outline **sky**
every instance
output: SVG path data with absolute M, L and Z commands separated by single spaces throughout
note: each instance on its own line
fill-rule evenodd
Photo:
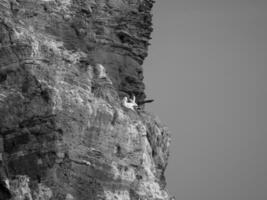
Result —
M 148 99 L 156 99 L 153 103 L 147 105 L 147 109 L 160 117 L 163 123 L 167 125 L 171 133 L 172 138 L 170 159 L 166 172 L 169 193 L 176 196 L 176 200 L 267 200 L 267 77 L 267 0 L 157 0 L 153 10 L 153 22 L 154 26 L 149 54 L 143 66 Z

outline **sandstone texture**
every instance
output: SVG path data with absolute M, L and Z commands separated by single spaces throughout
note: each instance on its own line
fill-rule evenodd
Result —
M 146 112 L 143 105 L 135 111 L 123 107 L 121 103 L 122 98 L 136 96 L 137 102 L 145 101 L 142 64 L 146 56 L 152 29 L 151 16 L 152 0 L 0 0 L 0 192 L 0 199 L 29 200 L 169 200 L 164 174 L 169 154 L 170 137 L 167 130 L 156 117 Z M 104 72 L 99 68 L 100 64 L 104 67 Z

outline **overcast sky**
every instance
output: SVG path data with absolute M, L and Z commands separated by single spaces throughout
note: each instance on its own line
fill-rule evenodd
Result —
M 153 10 L 154 16 L 154 30 L 148 57 L 144 64 L 147 97 L 156 100 L 146 108 L 158 115 L 169 128 L 172 135 L 171 154 L 166 174 L 170 193 L 176 196 L 176 200 L 267 200 L 267 77 L 267 0 L 157 0 Z

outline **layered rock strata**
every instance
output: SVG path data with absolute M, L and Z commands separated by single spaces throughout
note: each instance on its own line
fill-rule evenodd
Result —
M 156 117 L 146 112 L 143 107 L 135 111 L 123 107 L 121 103 L 122 98 L 136 96 L 137 102 L 145 99 L 142 64 L 147 54 L 151 30 L 151 13 L 153 0 L 0 0 L 0 164 L 0 199 L 65 200 L 119 200 L 169 199 L 164 174 L 168 159 L 170 138 L 167 130 Z M 99 69 L 100 63 L 105 69 Z

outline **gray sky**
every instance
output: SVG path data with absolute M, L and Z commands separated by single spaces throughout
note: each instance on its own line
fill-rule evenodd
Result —
M 267 0 L 157 0 L 153 10 L 154 16 L 154 30 L 148 57 L 144 63 L 146 88 L 147 96 L 156 100 L 146 108 L 158 115 L 169 128 L 172 134 L 171 156 L 166 174 L 168 183 L 169 192 L 177 197 L 177 200 L 267 200 L 267 77 Z

